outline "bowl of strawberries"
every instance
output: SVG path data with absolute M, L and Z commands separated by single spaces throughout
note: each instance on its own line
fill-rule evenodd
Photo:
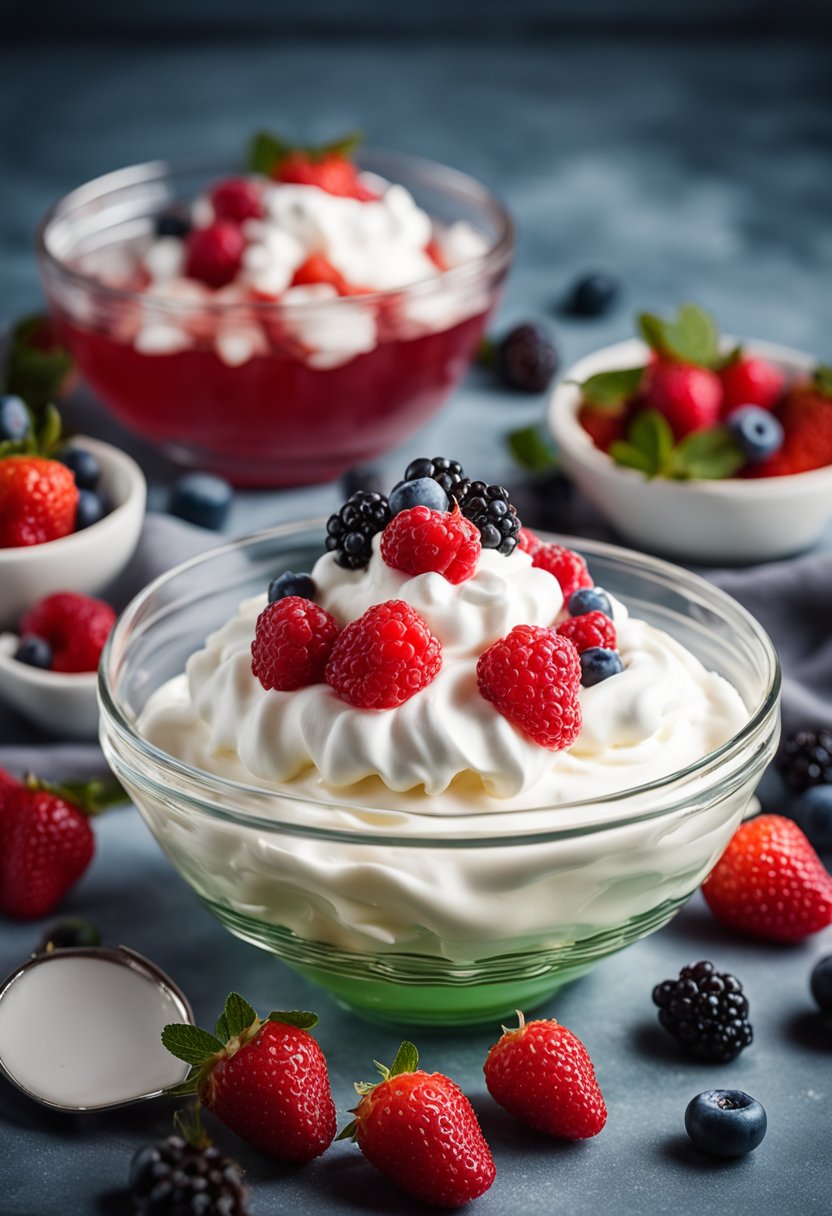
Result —
M 776 559 L 804 550 L 817 541 L 832 518 L 832 371 L 805 352 L 767 342 L 721 336 L 712 317 L 696 304 L 683 304 L 671 320 L 643 313 L 638 319 L 640 337 L 608 346 L 585 357 L 569 369 L 551 397 L 549 420 L 565 469 L 587 497 L 623 536 L 642 548 L 692 561 L 739 563 Z

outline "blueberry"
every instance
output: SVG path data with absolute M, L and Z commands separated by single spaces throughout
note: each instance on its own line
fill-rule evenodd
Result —
M 811 994 L 821 1011 L 826 1014 L 832 1014 L 832 955 L 827 955 L 817 962 L 811 974 L 810 981 Z
M 616 279 L 607 274 L 597 272 L 586 275 L 575 282 L 568 294 L 564 310 L 569 314 L 588 317 L 600 316 L 609 310 L 619 295 L 619 285 Z
M 601 588 L 580 588 L 570 595 L 567 607 L 570 616 L 574 617 L 586 614 L 593 611 L 599 611 L 612 619 L 613 613 L 612 606 L 608 596 Z
M 503 381 L 511 387 L 527 392 L 536 393 L 545 390 L 556 372 L 559 362 L 558 354 L 549 336 L 538 323 L 526 323 L 515 327 L 496 346 L 496 368 Z
M 33 667 L 46 670 L 51 669 L 53 657 L 51 647 L 47 641 L 33 634 L 28 634 L 21 639 L 14 657 L 18 661 Z
M 297 596 L 311 600 L 315 598 L 316 587 L 312 577 L 306 573 L 295 573 L 287 571 L 273 579 L 269 585 L 268 594 L 269 604 L 290 596 Z
M 759 463 L 775 453 L 781 448 L 784 440 L 784 433 L 781 424 L 771 412 L 754 405 L 746 405 L 733 409 L 727 418 L 726 424 L 741 451 L 745 456 L 749 463 Z
M 422 505 L 437 511 L 448 511 L 450 507 L 448 496 L 443 488 L 432 477 L 427 476 L 408 481 L 401 481 L 394 487 L 389 496 L 390 514 L 394 516 L 407 509 Z
M 581 669 L 581 683 L 587 687 L 595 685 L 623 671 L 623 663 L 617 651 L 599 647 L 590 647 L 581 653 L 580 657 Z
M 0 441 L 20 441 L 26 439 L 31 430 L 31 418 L 28 410 L 23 400 L 15 395 L 8 394 L 0 396 Z
M 722 1157 L 740 1157 L 756 1149 L 764 1138 L 767 1126 L 766 1112 L 761 1104 L 742 1090 L 712 1090 L 701 1093 L 692 1099 L 685 1112 L 685 1128 L 693 1143 L 703 1151 Z
M 369 465 L 360 465 L 348 471 L 341 479 L 341 484 L 347 498 L 359 490 L 383 493 L 385 482 L 379 470 Z
M 101 468 L 97 457 L 89 450 L 79 447 L 67 447 L 60 453 L 59 460 L 73 472 L 78 489 L 95 490 L 101 475 Z
M 174 211 L 170 211 L 157 216 L 155 222 L 155 232 L 158 237 L 172 237 L 183 238 L 187 236 L 192 226 L 190 220 L 185 216 Z
M 799 798 L 793 812 L 793 817 L 815 848 L 819 851 L 832 850 L 832 785 L 816 785 L 805 791 Z
M 173 487 L 169 509 L 170 513 L 198 526 L 215 530 L 221 529 L 226 519 L 232 502 L 233 492 L 229 483 L 220 477 L 204 473 L 189 473 L 180 477 Z
M 80 531 L 100 521 L 105 516 L 105 507 L 100 495 L 91 490 L 80 489 L 76 511 L 75 530 Z
M 38 948 L 39 953 L 50 953 L 59 949 L 82 947 L 98 947 L 101 942 L 101 937 L 97 928 L 88 921 L 75 917 L 68 917 L 58 922 L 46 931 Z

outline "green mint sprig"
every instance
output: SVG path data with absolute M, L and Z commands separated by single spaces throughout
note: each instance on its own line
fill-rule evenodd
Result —
M 645 370 L 644 366 L 600 372 L 593 375 L 579 385 L 584 403 L 594 410 L 607 413 L 615 413 L 622 409 L 640 388 Z M 567 381 L 574 384 L 579 382 Z
M 832 398 L 832 365 L 824 364 L 818 364 L 813 373 L 812 378 L 812 383 L 815 390 L 823 396 Z
M 13 326 L 2 380 L 3 392 L 20 396 L 36 415 L 58 397 L 74 367 L 74 361 L 69 351 L 54 335 L 51 322 L 45 314 L 33 314 L 20 319 Z M 44 343 L 44 334 L 48 340 Z
M 675 319 L 667 320 L 649 313 L 640 313 L 636 321 L 641 335 L 650 348 L 661 356 L 686 363 L 713 369 L 723 366 L 724 360 L 720 354 L 719 330 L 711 314 L 696 304 L 688 302 L 679 305 Z
M 363 141 L 363 133 L 355 130 L 333 141 L 318 145 L 302 145 L 292 144 L 272 132 L 260 131 L 250 140 L 246 160 L 246 168 L 250 172 L 271 176 L 275 169 L 293 153 L 301 153 L 311 161 L 319 161 L 330 155 L 349 157 L 353 154 Z
M 630 426 L 626 440 L 615 441 L 610 445 L 609 454 L 616 464 L 639 471 L 649 479 L 660 477 L 675 480 L 716 480 L 731 477 L 745 465 L 746 459 L 729 430 L 722 425 L 692 432 L 676 444 L 671 427 L 664 416 L 655 410 L 643 410 L 636 416 Z

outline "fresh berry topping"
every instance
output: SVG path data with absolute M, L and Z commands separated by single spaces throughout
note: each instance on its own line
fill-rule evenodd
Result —
M 372 554 L 372 539 L 377 533 L 382 532 L 391 519 L 391 515 L 387 497 L 376 491 L 359 490 L 352 494 L 338 512 L 330 517 L 327 523 L 326 550 L 334 552 L 336 564 L 349 569 L 358 569 L 366 566 Z
M 600 612 L 612 619 L 613 613 L 611 602 L 606 593 L 600 587 L 582 588 L 573 591 L 568 600 L 567 609 L 571 617 L 575 617 L 594 612 Z
M 336 1132 L 336 1118 L 325 1057 L 317 1041 L 307 1032 L 317 1023 L 316 1015 L 306 1012 L 272 1012 L 262 1021 L 249 1003 L 236 993 L 231 993 L 213 1035 L 192 1025 L 171 1024 L 164 1028 L 161 1040 L 170 1053 L 190 1064 L 193 1070 L 187 1082 L 202 1104 L 230 1129 L 260 1151 L 284 1161 L 303 1163 L 320 1155 L 330 1146 Z
M 500 378 L 510 387 L 529 393 L 541 392 L 547 388 L 558 367 L 558 354 L 550 338 L 541 325 L 534 323 L 525 323 L 514 328 L 503 337 L 494 350 L 494 363 Z
M 291 286 L 301 286 L 324 283 L 334 286 L 340 295 L 351 294 L 348 282 L 330 261 L 323 254 L 315 253 L 306 258 L 295 271 L 291 282 Z
M 602 315 L 610 310 L 619 295 L 620 287 L 618 281 L 608 274 L 596 272 L 585 276 L 576 281 L 567 297 L 564 311 L 574 316 L 593 317 Z
M 239 1164 L 212 1145 L 192 1145 L 177 1134 L 140 1148 L 133 1157 L 130 1169 L 130 1184 L 135 1212 L 143 1216 L 247 1216 L 249 1209 L 247 1205 L 248 1193 Z
M 482 1195 L 494 1183 L 495 1165 L 471 1104 L 453 1080 L 439 1073 L 430 1074 L 418 1069 L 418 1052 L 412 1043 L 403 1042 L 390 1069 L 376 1063 L 383 1080 L 377 1083 L 360 1083 L 355 1086 L 361 1100 L 353 1110 L 354 1122 L 344 1129 L 340 1138 L 353 1137 L 367 1161 L 405 1192 L 426 1203 L 444 1207 L 458 1207 Z
M 31 431 L 31 417 L 23 400 L 18 396 L 11 394 L 0 395 L 0 443 L 10 441 L 16 443 L 26 439 Z
M 203 528 L 218 530 L 222 528 L 228 516 L 233 499 L 233 490 L 229 483 L 219 476 L 205 473 L 189 473 L 179 477 L 172 489 L 169 510 L 171 514 Z
M 433 459 L 421 458 L 411 461 L 404 473 L 404 482 L 425 478 L 430 478 L 437 482 L 448 495 L 452 495 L 454 489 L 466 478 L 460 462 L 444 457 L 438 457 Z
M 518 1029 L 503 1028 L 503 1036 L 490 1048 L 484 1068 L 487 1088 L 496 1102 L 528 1126 L 551 1136 L 571 1140 L 587 1139 L 598 1134 L 606 1124 L 607 1112 L 592 1062 L 582 1042 L 569 1030 L 553 1019 L 526 1022 L 520 1012 Z
M 263 214 L 261 189 L 255 181 L 244 178 L 231 178 L 217 184 L 210 193 L 210 200 L 217 220 L 227 220 L 240 225 L 247 219 L 260 219 Z
M 656 410 L 666 418 L 672 429 L 676 438 L 680 439 L 693 431 L 712 426 L 719 420 L 722 404 L 722 387 L 716 374 L 706 368 L 672 363 L 660 363 L 652 369 L 648 381 L 645 403 L 648 408 Z
M 34 635 L 45 640 L 51 648 L 53 656 L 52 670 L 62 672 L 76 672 L 95 671 L 99 663 L 101 652 L 115 621 L 115 613 L 111 606 L 100 600 L 70 592 L 60 592 L 44 598 L 23 616 L 20 625 L 21 636 Z
M 727 415 L 725 422 L 737 445 L 750 464 L 758 463 L 774 455 L 782 447 L 784 439 L 783 428 L 775 416 L 763 408 L 753 405 L 746 405 L 735 409 Z
M 517 547 L 522 551 L 532 555 L 544 543 L 540 539 L 532 530 L 521 526 L 518 531 L 517 536 Z
M 213 288 L 221 288 L 231 282 L 239 270 L 245 245 L 245 240 L 238 226 L 226 220 L 217 220 L 208 227 L 191 231 L 186 240 L 185 272 L 188 277 L 198 280 Z
M 821 729 L 800 731 L 785 741 L 778 759 L 778 766 L 785 781 L 791 789 L 801 792 L 815 785 L 832 784 L 832 731 Z
M 532 565 L 545 570 L 558 581 L 563 594 L 564 602 L 568 603 L 574 591 L 580 588 L 590 588 L 594 585 L 585 560 L 580 554 L 561 545 L 551 543 L 540 545 L 532 555 Z
M 832 464 L 832 397 L 811 383 L 793 385 L 777 410 L 777 416 L 784 429 L 784 442 L 779 452 L 749 471 L 750 475 L 757 477 L 780 476 L 810 471 Z
M 252 672 L 266 690 L 290 691 L 323 682 L 325 670 L 339 632 L 335 619 L 325 610 L 311 600 L 294 594 L 270 603 L 258 617 L 255 636 L 251 649 L 252 659 Z
M 779 369 L 764 359 L 752 357 L 740 358 L 724 367 L 719 374 L 723 392 L 723 410 L 726 415 L 739 406 L 748 405 L 755 405 L 767 410 L 772 410 L 776 405 L 784 389 L 784 378 Z
M 753 1031 L 748 1019 L 748 1003 L 739 980 L 731 974 L 717 972 L 710 961 L 703 961 L 683 967 L 677 980 L 666 980 L 653 989 L 653 1002 L 659 1009 L 659 1022 L 686 1050 L 698 1058 L 720 1062 L 732 1060 L 753 1041 Z
M 345 156 L 335 152 L 314 156 L 301 149 L 292 152 L 279 163 L 272 176 L 280 182 L 314 186 L 334 196 L 356 198 L 363 201 L 378 197 L 359 184 L 357 167 Z
M 712 1090 L 701 1093 L 691 1100 L 685 1112 L 685 1128 L 691 1140 L 702 1151 L 722 1158 L 733 1158 L 743 1156 L 757 1148 L 764 1138 L 767 1127 L 766 1112 L 761 1104 L 743 1091 L 735 1090 Z
M 190 233 L 192 226 L 190 219 L 185 215 L 175 211 L 170 211 L 157 216 L 154 226 L 156 237 L 169 237 L 184 239 Z
M 43 935 L 37 949 L 37 953 L 50 953 L 62 949 L 98 947 L 101 943 L 100 931 L 90 922 L 78 917 L 67 917 L 52 925 Z
M 473 522 L 479 531 L 482 548 L 493 549 L 505 556 L 509 556 L 517 546 L 517 538 L 521 525 L 516 509 L 510 501 L 508 491 L 500 485 L 488 485 L 481 481 L 463 481 L 453 488 L 452 495 L 464 516 Z
M 479 692 L 505 717 L 541 746 L 554 750 L 569 748 L 577 739 L 581 726 L 581 712 L 578 697 L 581 669 L 578 653 L 573 643 L 547 628 L 520 624 L 480 655 L 477 665 Z
M 36 668 L 47 670 L 51 668 L 53 660 L 52 649 L 46 640 L 35 635 L 29 634 L 22 637 L 14 656 L 17 661 Z
M 44 543 L 69 535 L 74 529 L 78 492 L 72 473 L 60 462 L 35 456 L 17 455 L 0 459 L 0 548 L 26 546 Z
M 290 596 L 295 596 L 310 600 L 315 600 L 316 588 L 313 578 L 307 573 L 296 573 L 287 571 L 273 579 L 269 585 L 268 592 L 268 602 L 272 603 Z
M 621 673 L 624 669 L 622 660 L 618 652 L 608 647 L 589 647 L 581 652 L 580 656 L 581 674 L 581 683 L 587 688 L 598 684 L 613 676 Z M 578 621 L 586 618 L 574 618 Z
M 409 481 L 401 481 L 394 487 L 389 496 L 389 504 L 391 515 L 395 517 L 401 512 L 416 506 L 424 506 L 436 511 L 447 511 L 451 508 L 448 495 L 432 477 L 422 477 Z
M 19 919 L 36 919 L 49 914 L 64 895 L 85 871 L 94 854 L 94 838 L 87 815 L 73 804 L 51 792 L 21 786 L 6 792 L 3 805 L 3 846 L 0 852 L 0 912 Z
M 812 787 L 802 793 L 793 810 L 793 817 L 814 848 L 820 852 L 832 850 L 832 784 Z
M 580 654 L 588 650 L 600 648 L 606 651 L 615 652 L 617 642 L 615 626 L 609 616 L 600 611 L 590 611 L 563 621 L 557 628 L 558 634 L 571 640 Z
M 91 490 L 81 489 L 79 494 L 75 520 L 75 531 L 81 531 L 100 521 L 106 514 L 105 506 L 99 494 Z
M 436 572 L 455 585 L 467 580 L 475 573 L 482 547 L 477 527 L 462 515 L 457 507 L 454 512 L 433 510 L 425 506 L 417 506 L 396 514 L 384 530 L 381 539 L 381 556 L 388 566 L 414 576 L 429 572 Z
M 741 825 L 703 887 L 703 894 L 713 913 L 724 924 L 754 936 L 783 941 L 797 941 L 832 924 L 832 879 L 799 827 L 790 820 L 778 815 L 764 814 Z
M 832 955 L 823 956 L 815 965 L 810 975 L 810 988 L 813 998 L 821 1011 L 826 1014 L 832 1014 Z
M 393 600 L 370 607 L 361 617 L 347 625 L 338 637 L 326 669 L 326 679 L 339 697 L 355 707 L 367 709 L 390 709 L 402 704 L 433 681 L 442 666 L 442 646 L 418 612 L 402 600 Z
M 59 461 L 72 471 L 77 487 L 81 490 L 96 490 L 101 474 L 101 467 L 98 458 L 90 450 L 77 446 L 64 448 L 58 455 Z

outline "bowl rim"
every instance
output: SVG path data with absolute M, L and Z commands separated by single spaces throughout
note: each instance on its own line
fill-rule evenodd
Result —
M 114 532 L 124 522 L 127 515 L 138 500 L 146 501 L 147 485 L 145 477 L 138 463 L 127 453 L 113 445 L 86 435 L 79 434 L 72 437 L 71 443 L 92 451 L 99 459 L 103 467 L 118 469 L 126 476 L 128 483 L 127 494 L 102 519 L 84 529 L 54 540 L 35 545 L 0 548 L 0 570 L 18 563 L 34 563 L 47 554 L 51 558 L 58 554 L 61 558 L 71 557 L 73 551 L 89 544 L 90 540 L 100 539 L 100 529 L 107 529 Z
M 647 355 L 649 349 L 642 339 L 633 337 L 589 351 L 565 370 L 551 394 L 547 408 L 547 422 L 557 446 L 596 474 L 618 479 L 653 494 L 679 492 L 689 497 L 699 495 L 711 498 L 734 498 L 752 500 L 789 495 L 796 490 L 832 489 L 832 465 L 813 470 L 776 477 L 748 479 L 733 477 L 714 480 L 696 479 L 681 481 L 660 478 L 650 479 L 636 470 L 620 466 L 596 446 L 577 420 L 580 397 L 577 385 L 569 381 L 585 379 L 588 365 L 592 367 L 591 374 L 623 365 L 637 366 L 639 360 Z M 760 339 L 742 339 L 743 348 L 795 373 L 810 371 L 818 362 L 817 358 L 800 349 Z M 741 340 L 729 335 L 723 335 L 721 344 L 728 351 Z
M 398 163 L 432 178 L 448 179 L 441 187 L 446 193 L 478 199 L 494 218 L 498 236 L 484 253 L 459 265 L 402 287 L 384 289 L 359 295 L 300 301 L 263 300 L 239 301 L 184 301 L 157 295 L 150 297 L 154 309 L 179 313 L 194 311 L 222 316 L 244 309 L 255 314 L 291 313 L 339 307 L 361 308 L 412 293 L 422 295 L 462 285 L 486 271 L 502 269 L 511 257 L 515 241 L 515 226 L 509 210 L 498 195 L 472 175 L 443 163 L 408 153 L 368 145 L 360 147 L 356 160 L 388 162 L 393 167 Z M 74 268 L 51 250 L 48 237 L 53 225 L 74 206 L 129 186 L 189 173 L 228 173 L 233 156 L 204 155 L 139 162 L 92 178 L 62 195 L 51 204 L 38 224 L 35 237 L 35 250 L 42 263 L 77 286 L 115 301 L 149 304 L 147 292 L 100 283 L 92 276 Z
M 652 573 L 672 583 L 676 591 L 695 593 L 749 631 L 767 663 L 769 678 L 767 689 L 740 729 L 724 743 L 687 767 L 646 783 L 602 796 L 561 803 L 494 811 L 439 816 L 396 807 L 365 807 L 355 801 L 325 800 L 326 811 L 369 812 L 376 815 L 387 811 L 426 828 L 426 834 L 397 834 L 395 829 L 365 832 L 306 823 L 299 825 L 273 815 L 228 809 L 242 793 L 249 801 L 271 804 L 276 799 L 303 807 L 320 809 L 322 800 L 285 789 L 252 785 L 208 773 L 173 756 L 145 740 L 122 711 L 111 688 L 109 674 L 114 655 L 146 602 L 166 583 L 200 565 L 265 541 L 279 541 L 322 526 L 323 519 L 306 519 L 258 531 L 194 556 L 156 578 L 132 599 L 120 615 L 107 640 L 99 665 L 98 684 L 102 742 L 106 753 L 105 733 L 108 726 L 156 767 L 159 776 L 150 777 L 143 771 L 137 781 L 169 801 L 172 785 L 165 778 L 165 770 L 187 785 L 200 784 L 223 797 L 228 805 L 219 806 L 190 790 L 179 794 L 189 805 L 212 817 L 241 826 L 350 843 L 395 845 L 403 847 L 499 847 L 569 838 L 608 831 L 671 814 L 689 802 L 690 790 L 658 808 L 596 823 L 558 828 L 547 826 L 512 838 L 505 830 L 496 836 L 430 835 L 429 826 L 440 820 L 460 823 L 525 816 L 540 816 L 605 804 L 613 807 L 703 776 L 742 751 L 747 742 L 754 739 L 779 705 L 781 671 L 776 649 L 760 623 L 735 599 L 703 578 L 669 562 L 616 545 L 580 537 L 557 535 L 558 542 L 583 549 L 586 554 L 648 567 Z

